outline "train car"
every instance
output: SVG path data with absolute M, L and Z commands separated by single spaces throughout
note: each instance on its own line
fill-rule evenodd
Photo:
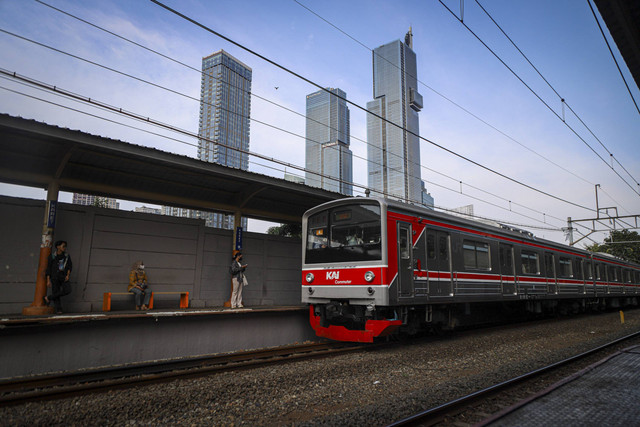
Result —
M 601 253 L 593 253 L 537 238 L 529 232 L 498 224 L 486 224 L 412 205 L 385 199 L 357 197 L 332 201 L 309 210 L 303 215 L 302 302 L 309 304 L 311 324 L 318 336 L 341 341 L 368 342 L 403 330 L 408 333 L 429 329 L 443 329 L 524 313 L 574 312 L 638 304 L 640 293 L 640 266 Z

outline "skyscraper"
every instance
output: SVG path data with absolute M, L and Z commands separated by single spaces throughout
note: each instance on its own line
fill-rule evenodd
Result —
M 250 116 L 252 69 L 223 50 L 220 50 L 202 59 L 201 98 L 199 120 L 199 135 L 202 139 L 198 140 L 198 159 L 211 162 L 248 171 L 248 156 L 250 133 Z M 194 217 L 205 218 L 207 226 L 229 229 L 233 229 L 233 216 L 206 212 L 194 212 Z M 243 228 L 246 229 L 246 218 L 243 218 Z
M 340 89 L 329 88 L 306 95 L 306 173 L 305 181 L 307 185 L 318 187 L 328 190 L 342 193 L 346 195 L 352 195 L 352 153 L 349 148 L 350 140 L 350 116 L 346 101 L 346 93 Z
M 422 97 L 418 92 L 416 56 L 413 49 L 411 28 L 403 41 L 397 40 L 374 49 L 373 54 L 373 100 L 367 103 L 367 129 L 368 151 L 368 185 L 371 190 L 383 193 L 388 197 L 400 199 L 416 203 L 422 203 L 422 189 L 420 163 L 419 126 L 418 113 L 423 106 Z M 378 117 L 385 119 L 392 123 L 386 122 Z

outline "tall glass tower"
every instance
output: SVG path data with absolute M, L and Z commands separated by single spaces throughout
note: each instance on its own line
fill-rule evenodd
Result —
M 350 114 L 346 101 L 346 93 L 340 89 L 329 88 L 306 95 L 306 171 L 305 181 L 307 185 L 318 187 L 352 196 L 352 153 L 349 148 L 350 142 Z
M 420 162 L 419 127 L 418 113 L 423 107 L 422 97 L 417 91 L 417 73 L 416 56 L 413 49 L 411 28 L 403 41 L 397 40 L 374 49 L 373 54 L 373 100 L 367 103 L 367 121 L 368 159 L 368 186 L 372 191 L 382 193 L 389 197 L 422 204 L 422 188 Z M 380 119 L 373 114 L 392 122 L 397 126 Z
M 211 162 L 248 171 L 248 155 L 250 135 L 250 116 L 252 69 L 223 50 L 220 50 L 202 59 L 201 100 L 199 118 L 199 135 L 202 139 L 198 140 L 198 159 Z M 229 229 L 233 229 L 233 216 L 214 213 L 200 212 L 194 216 L 206 219 L 207 226 Z M 242 225 L 246 230 L 246 217 Z

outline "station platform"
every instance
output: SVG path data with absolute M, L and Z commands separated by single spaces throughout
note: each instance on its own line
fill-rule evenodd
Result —
M 305 305 L 293 306 L 254 306 L 237 309 L 218 307 L 203 309 L 157 309 L 146 311 L 116 311 L 93 313 L 73 313 L 39 316 L 7 315 L 0 316 L 0 379 L 4 379 L 134 364 L 158 360 L 169 360 L 238 351 L 281 346 L 318 340 L 309 323 L 309 308 Z
M 555 384 L 538 394 L 517 404 L 477 425 L 494 427 L 503 426 L 537 427 L 542 426 L 561 426 L 565 427 L 576 426 L 640 426 L 640 346 L 634 346 L 619 352 Z
M 187 309 L 157 309 L 144 311 L 128 310 L 82 313 L 68 313 L 37 316 L 32 315 L 12 314 L 0 315 L 0 329 L 8 327 L 61 323 L 95 321 L 115 319 L 125 319 L 174 316 L 199 316 L 222 315 L 233 315 L 250 313 L 255 312 L 277 312 L 300 311 L 308 312 L 308 307 L 305 305 L 297 306 L 251 306 L 235 309 L 224 307 L 219 307 Z

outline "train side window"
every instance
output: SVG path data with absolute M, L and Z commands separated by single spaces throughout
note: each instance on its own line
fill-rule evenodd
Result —
M 602 275 L 601 266 L 600 264 L 596 264 L 595 267 L 595 274 L 596 280 L 600 280 L 602 279 Z
M 633 282 L 631 280 L 631 271 L 629 270 L 625 270 L 625 282 L 629 283 Z
M 607 267 L 608 271 L 608 275 L 609 281 L 614 282 L 618 282 L 618 277 L 617 270 L 615 267 L 609 266 Z
M 568 278 L 573 277 L 573 270 L 571 260 L 570 258 L 563 257 L 559 257 L 559 272 L 558 276 L 561 277 Z
M 435 236 L 432 234 L 428 234 L 427 239 L 427 255 L 428 259 L 433 260 L 436 258 L 435 240 Z
M 465 269 L 471 269 L 490 270 L 491 268 L 489 244 L 487 243 L 465 240 L 463 242 L 463 256 Z
M 532 251 L 522 250 L 521 253 L 522 270 L 523 274 L 540 275 L 540 265 L 539 260 L 538 253 Z
M 400 243 L 399 241 L 401 259 L 410 259 L 410 244 L 411 240 L 409 236 L 410 231 L 407 229 L 401 229 L 400 232 Z
M 441 236 L 439 237 L 438 246 L 438 254 L 440 261 L 447 261 L 448 259 L 448 246 L 447 237 L 445 236 Z

